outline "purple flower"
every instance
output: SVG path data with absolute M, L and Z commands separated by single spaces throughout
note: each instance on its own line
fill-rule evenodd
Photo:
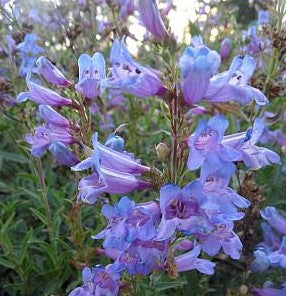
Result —
M 188 252 L 176 257 L 175 258 L 176 263 L 178 272 L 181 272 L 195 269 L 202 273 L 210 275 L 214 274 L 214 270 L 215 264 L 208 260 L 198 258 L 199 255 L 201 251 L 201 246 L 197 245 L 194 249 Z
M 26 80 L 29 91 L 27 92 L 21 92 L 17 97 L 17 101 L 19 102 L 23 102 L 29 99 L 39 104 L 54 106 L 64 106 L 69 105 L 73 102 L 71 100 L 64 97 L 63 97 L 54 91 L 50 89 L 44 87 L 36 83 L 31 80 L 30 79 L 29 75 L 28 74 Z
M 79 82 L 75 86 L 76 90 L 83 95 L 86 99 L 93 99 L 100 95 L 101 91 L 100 88 L 100 84 L 101 80 L 105 79 L 106 77 L 105 59 L 101 53 L 96 53 L 91 57 L 86 54 L 82 54 L 78 59 L 79 73 Z
M 36 127 L 34 132 L 35 133 L 26 135 L 25 139 L 27 143 L 29 143 L 32 147 L 32 155 L 36 157 L 39 157 L 43 155 L 53 142 L 60 142 L 63 144 L 68 145 L 72 143 L 74 141 L 72 137 L 68 132 L 61 129 L 57 129 L 56 131 L 53 131 L 48 128 L 44 125 L 42 126 Z
M 209 87 L 210 83 L 210 79 L 219 67 L 221 62 L 220 57 L 217 52 L 214 51 L 203 45 L 202 39 L 197 36 L 195 36 L 192 40 L 194 47 L 190 46 L 185 49 L 183 54 L 179 62 L 179 67 L 180 67 L 183 80 L 182 89 L 186 103 L 191 104 L 197 103 L 203 99 Z
M 124 269 L 131 275 L 136 274 L 140 274 L 147 275 L 156 270 L 162 270 L 167 256 L 167 242 L 149 241 L 143 241 L 137 240 L 133 242 L 127 251 L 121 254 L 117 260 Z
M 252 292 L 254 296 L 285 296 L 286 294 L 286 283 L 285 282 L 281 289 L 277 289 L 270 287 L 264 286 L 266 287 L 260 288 L 256 288 L 252 289 Z
M 84 160 L 79 164 L 72 169 L 76 171 L 79 170 L 85 170 L 91 167 L 96 170 L 98 165 L 97 162 L 100 161 L 100 166 L 110 169 L 116 170 L 120 172 L 135 174 L 139 174 L 150 171 L 149 167 L 142 165 L 139 162 L 134 160 L 131 156 L 124 153 L 119 152 L 108 147 L 102 144 L 97 141 L 97 133 L 95 133 L 92 138 L 93 144 L 93 155 Z
M 266 207 L 265 210 L 263 210 L 260 212 L 263 219 L 264 219 L 275 229 L 281 233 L 285 235 L 286 235 L 286 219 L 281 216 L 274 207 Z
M 261 58 L 260 54 L 263 52 L 265 52 L 266 53 L 271 44 L 271 41 L 268 39 L 263 39 L 259 36 L 257 34 L 257 27 L 255 26 L 251 26 L 246 33 L 246 37 L 248 38 L 249 42 L 247 45 L 242 48 L 243 53 L 247 53 L 252 55 L 256 55 L 260 56 L 260 64 L 261 62 Z
M 105 295 L 112 296 L 117 296 L 119 292 L 119 286 L 120 274 L 116 265 L 110 264 L 104 268 L 98 267 L 92 269 L 85 267 L 82 272 L 82 276 L 84 285 L 75 289 L 71 292 L 70 292 L 69 296 L 101 296 Z
M 263 93 L 259 90 L 255 88 L 248 85 L 248 82 L 251 77 L 252 76 L 256 66 L 255 60 L 248 55 L 244 57 L 235 56 L 228 71 L 217 75 L 211 78 L 209 86 L 204 96 L 208 101 L 213 102 L 226 102 L 234 100 L 242 104 L 249 104 L 254 98 L 258 105 L 264 106 L 268 104 L 268 100 Z
M 154 72 L 147 68 L 143 67 L 134 61 L 127 49 L 124 43 L 124 40 L 118 41 L 120 40 L 116 39 L 113 44 L 111 51 L 110 57 L 110 61 L 112 65 L 112 77 L 107 79 L 101 83 L 102 88 L 105 88 L 113 90 L 119 90 L 140 97 L 148 97 L 158 95 L 162 95 L 166 91 L 162 83 L 158 77 Z
M 222 60 L 223 60 L 227 59 L 230 53 L 231 49 L 231 42 L 230 38 L 226 37 L 228 38 L 223 39 L 223 41 L 221 43 L 221 48 L 220 53 Z
M 188 160 L 188 166 L 189 170 L 194 170 L 200 168 L 204 163 L 207 164 L 208 172 L 210 174 L 220 169 L 225 164 L 236 160 L 240 157 L 240 153 L 232 148 L 221 143 L 224 133 L 228 125 L 228 121 L 224 116 L 220 115 L 216 115 L 207 121 L 206 119 L 201 119 L 198 124 L 195 133 L 190 136 L 188 140 L 188 145 L 190 149 Z
M 167 31 L 165 26 L 162 20 L 158 7 L 156 3 L 156 0 L 137 0 L 136 2 L 137 6 L 140 16 L 141 20 L 144 24 L 147 30 L 153 35 L 155 39 L 160 40 L 164 39 L 167 35 Z
M 201 205 L 205 198 L 202 192 L 202 186 L 198 180 L 190 183 L 182 189 L 176 186 L 171 184 L 163 186 L 160 191 L 160 207 L 162 214 L 162 218 L 158 230 L 157 240 L 165 240 L 173 236 L 176 230 L 183 231 L 190 233 L 195 233 L 199 231 L 204 230 L 210 227 L 208 219 L 205 212 L 202 210 Z
M 88 203 L 94 203 L 99 195 L 104 193 L 117 194 L 124 194 L 136 190 L 141 190 L 149 188 L 151 183 L 136 178 L 143 172 L 148 172 L 150 168 L 142 165 L 137 162 L 129 155 L 117 151 L 107 147 L 97 142 L 97 132 L 93 137 L 93 146 L 92 155 L 72 168 L 73 171 L 78 171 L 85 170 L 89 168 L 93 168 L 93 174 L 82 179 L 79 184 L 79 199 L 80 199 Z
M 19 72 L 20 77 L 25 77 L 28 73 L 32 72 L 36 61 L 36 56 L 44 51 L 44 49 L 36 44 L 37 39 L 38 39 L 36 35 L 34 34 L 27 34 L 24 39 L 24 41 L 18 44 L 17 47 L 20 53 L 22 58 L 22 63 Z
M 39 57 L 36 63 L 37 67 L 37 71 L 44 77 L 46 81 L 57 86 L 67 87 L 71 85 L 71 82 L 66 79 L 62 72 L 53 65 L 46 57 L 42 56 L 40 57 Z
M 261 227 L 263 231 L 263 235 L 264 241 L 258 245 L 258 247 L 263 249 L 270 253 L 271 251 L 279 249 L 280 244 L 281 244 L 280 238 L 274 233 L 273 229 L 268 223 L 264 222 L 261 225 Z
M 28 143 L 32 146 L 32 155 L 36 157 L 42 156 L 46 151 L 54 142 L 58 142 L 66 146 L 67 146 L 75 142 L 69 131 L 69 123 L 67 119 L 48 106 L 42 105 L 39 108 L 41 117 L 45 122 L 45 124 L 41 126 L 35 128 L 34 134 L 28 134 L 25 138 Z
M 229 255 L 233 259 L 240 259 L 240 252 L 242 249 L 242 244 L 238 236 L 232 231 L 232 226 L 224 224 L 220 224 L 222 225 L 217 226 L 215 230 L 211 233 L 207 234 L 201 234 L 197 236 L 202 241 L 202 250 L 208 254 L 208 255 L 213 256 L 217 255 L 222 248 L 225 254 Z
M 156 226 L 159 221 L 160 213 L 158 204 L 155 202 L 144 203 L 136 205 L 134 201 L 130 200 L 127 196 L 120 198 L 120 201 L 113 206 L 105 205 L 102 209 L 102 215 L 108 219 L 109 223 L 105 229 L 92 238 L 96 239 L 104 239 L 103 245 L 105 249 L 116 249 L 121 252 L 127 250 L 133 242 L 137 240 L 144 241 L 148 241 L 156 236 Z
M 194 245 L 194 243 L 187 239 L 183 239 L 181 240 L 174 246 L 173 251 L 188 251 L 192 249 L 193 249 Z
M 230 179 L 234 173 L 234 167 L 229 164 L 224 166 L 219 170 L 212 174 L 206 174 L 202 168 L 201 174 L 200 181 L 204 186 L 203 190 L 206 197 L 206 201 L 205 201 L 203 206 L 206 210 L 210 216 L 213 216 L 213 223 L 222 223 L 227 221 L 238 220 L 242 219 L 244 217 L 244 213 L 238 212 L 236 208 L 245 208 L 249 207 L 250 203 L 248 200 L 238 194 L 228 186 Z
M 258 12 L 258 24 L 261 25 L 268 25 L 270 21 L 270 13 L 268 11 L 260 10 Z
M 46 105 L 40 105 L 39 108 L 39 112 L 41 119 L 43 119 L 45 123 L 49 126 L 54 129 L 61 127 L 62 128 L 68 129 L 70 126 L 69 120 L 57 112 L 51 107 Z
M 78 186 L 79 192 L 78 199 L 90 204 L 96 203 L 98 197 L 104 193 L 115 194 L 125 194 L 131 192 L 135 190 L 140 190 L 149 189 L 151 185 L 149 182 L 138 179 L 133 174 L 118 171 L 100 166 L 100 173 L 95 172 L 88 176 L 81 179 Z M 78 166 L 74 166 L 71 170 L 79 170 L 74 168 Z
M 281 244 L 278 250 L 271 252 L 268 256 L 269 262 L 271 266 L 280 267 L 286 269 L 286 236 L 284 236 L 283 235 Z
M 38 126 L 40 127 L 36 127 L 34 132 L 35 133 L 26 135 L 25 139 L 27 143 L 29 143 L 32 147 L 31 154 L 35 157 L 39 157 L 43 155 L 52 143 L 53 139 L 51 134 L 49 130 L 43 126 Z
M 236 160 L 239 161 L 243 161 L 247 167 L 254 169 L 258 169 L 267 165 L 280 163 L 280 159 L 279 155 L 272 151 L 266 148 L 257 146 L 255 144 L 260 138 L 262 134 L 264 129 L 264 125 L 262 119 L 256 118 L 254 123 L 253 128 L 245 132 L 240 133 L 227 136 L 222 139 L 222 144 L 228 147 L 231 147 L 235 149 L 240 153 L 241 157 Z

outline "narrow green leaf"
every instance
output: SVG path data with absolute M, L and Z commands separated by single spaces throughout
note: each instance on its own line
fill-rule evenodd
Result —
M 21 265 L 27 253 L 28 248 L 30 241 L 31 236 L 32 238 L 32 230 L 29 230 L 26 234 L 22 242 L 21 247 L 21 251 L 20 255 L 18 259 L 19 265 Z
M 11 262 L 9 260 L 5 259 L 2 257 L 0 257 L 0 265 L 4 266 L 8 268 L 13 269 L 15 268 L 15 265 Z
M 30 208 L 30 209 L 36 217 L 46 225 L 50 224 L 49 223 L 47 218 L 46 218 L 44 214 L 37 210 L 33 208 Z

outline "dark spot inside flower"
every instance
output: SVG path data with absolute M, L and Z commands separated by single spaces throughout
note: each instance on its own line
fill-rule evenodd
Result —
M 137 73 L 135 74 L 140 74 L 142 72 L 140 70 L 136 68 L 135 72 Z
M 115 66 L 119 67 L 120 65 L 120 63 L 119 62 L 115 62 Z
M 128 65 L 124 64 L 123 67 L 123 69 L 129 72 L 129 73 L 132 72 L 132 71 Z
M 197 205 L 193 203 L 195 202 L 189 201 L 180 201 L 177 199 L 176 199 L 172 201 L 166 209 L 166 219 L 172 219 L 176 217 L 180 218 L 181 219 L 186 219 L 188 218 L 197 211 Z

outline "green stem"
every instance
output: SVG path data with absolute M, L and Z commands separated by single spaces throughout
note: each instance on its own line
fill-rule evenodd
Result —
M 41 189 L 40 189 L 43 202 L 47 219 L 48 219 L 48 226 L 47 224 L 49 235 L 50 241 L 52 242 L 53 235 L 52 222 L 51 217 L 50 208 L 46 191 L 45 179 L 43 171 L 41 159 L 39 158 L 37 158 L 37 164 L 39 181 Z

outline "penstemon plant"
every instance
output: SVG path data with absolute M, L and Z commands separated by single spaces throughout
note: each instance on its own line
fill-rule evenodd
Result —
M 228 265 L 243 272 L 243 283 L 247 283 L 251 273 L 261 273 L 272 267 L 286 268 L 286 220 L 271 206 L 261 211 L 261 215 L 269 224 L 263 223 L 264 242 L 258 243 L 257 238 L 249 238 L 258 228 L 259 210 L 263 201 L 259 190 L 255 186 L 255 176 L 263 167 L 281 164 L 281 158 L 274 150 L 264 147 L 266 143 L 276 141 L 285 151 L 286 137 L 281 130 L 270 131 L 269 127 L 280 121 L 285 111 L 285 103 L 277 114 L 268 112 L 273 98 L 272 84 L 278 72 L 283 84 L 283 57 L 286 49 L 277 40 L 282 29 L 285 6 L 278 1 L 272 12 L 261 10 L 258 15 L 258 22 L 243 33 L 240 53 L 231 57 L 233 41 L 228 37 L 222 39 L 220 53 L 207 45 L 202 35 L 193 35 L 189 46 L 180 43 L 170 29 L 166 16 L 174 7 L 172 1 L 167 1 L 166 6 L 159 10 L 156 0 L 116 1 L 97 1 L 103 10 L 94 8 L 92 1 L 77 1 L 80 14 L 74 16 L 74 31 L 65 31 L 70 40 L 62 46 L 69 46 L 72 52 L 79 55 L 77 62 L 78 77 L 74 79 L 73 66 L 59 69 L 38 43 L 40 39 L 28 29 L 18 44 L 9 34 L 6 38 L 6 53 L 11 62 L 11 75 L 21 83 L 25 80 L 25 91 L 20 92 L 24 87 L 15 86 L 16 100 L 5 95 L 7 105 L 26 106 L 29 113 L 16 120 L 24 120 L 28 132 L 24 138 L 34 159 L 33 165 L 41 200 L 37 201 L 44 210 L 31 209 L 33 213 L 46 226 L 47 238 L 38 245 L 46 249 L 54 265 L 50 272 L 67 273 L 53 291 L 60 291 L 63 285 L 70 296 L 107 295 L 175 295 L 178 288 L 185 295 L 204 295 L 212 292 L 210 276 L 224 272 L 221 266 Z M 42 163 L 42 157 L 48 153 L 60 168 L 51 172 L 55 184 L 63 177 L 76 187 L 75 196 L 65 196 L 68 202 L 53 213 L 55 208 L 47 188 L 47 170 Z M 127 37 L 137 39 L 128 31 L 127 18 L 136 11 L 145 30 L 146 50 L 134 58 L 126 44 Z M 78 20 L 87 15 L 85 26 L 90 28 L 94 38 L 101 38 L 100 50 L 91 56 L 80 49 L 77 32 L 85 33 Z M 29 277 L 12 256 L 13 266 L 9 263 L 10 245 L 4 234 L 0 241 L 5 254 L 0 263 L 7 267 L 17 269 L 24 286 L 23 295 L 29 295 Z M 251 289 L 253 295 L 285 295 L 285 288 L 275 289 L 267 281 L 264 287 Z M 10 12 L 4 0 L 0 7 L 10 23 L 23 27 L 23 20 L 15 15 L 15 7 Z M 68 258 L 65 264 L 82 272 L 82 282 L 78 279 L 74 282 L 76 274 L 60 268 L 61 255 Z M 56 13 L 48 20 L 58 28 L 65 28 L 65 19 L 59 20 Z M 100 20 L 95 34 L 95 21 L 97 12 L 110 16 L 110 21 Z M 256 68 L 260 71 L 264 84 L 262 89 L 254 78 Z M 260 33 L 271 30 L 271 22 L 278 27 L 272 31 L 272 41 Z M 58 239 L 61 228 L 68 230 L 68 241 Z M 63 211 L 66 228 L 56 219 Z M 249 291 L 242 285 L 239 293 L 246 296 Z M 88 226 L 83 225 L 83 217 L 88 212 Z M 86 52 L 91 52 L 92 46 L 83 43 Z M 33 232 L 27 232 L 27 248 Z M 107 59 L 107 49 L 110 43 L 111 49 Z M 145 60 L 151 62 L 152 66 L 146 65 Z M 147 145 L 147 138 L 154 146 Z M 59 29 L 58 41 L 62 41 Z

